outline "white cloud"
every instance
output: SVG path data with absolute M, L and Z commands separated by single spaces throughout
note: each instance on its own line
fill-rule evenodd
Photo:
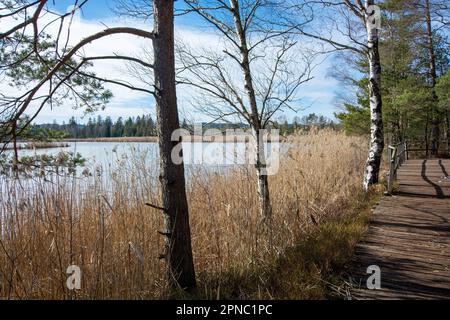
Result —
M 115 119 L 119 117 L 137 116 L 146 113 L 154 113 L 153 98 L 146 93 L 134 91 L 118 86 L 108 84 L 105 86 L 113 92 L 114 96 L 106 110 L 95 115 L 110 116 Z M 86 56 L 98 56 L 116 54 L 134 56 L 141 56 L 144 48 L 151 48 L 150 40 L 128 35 L 115 35 L 98 40 L 84 47 L 82 53 Z M 328 115 L 332 114 L 332 104 L 336 82 L 325 77 L 326 70 L 329 66 L 328 61 L 315 70 L 314 74 L 315 78 L 300 89 L 300 97 L 313 105 L 309 111 L 314 112 L 316 107 Z M 69 44 L 74 45 L 87 36 L 105 29 L 105 25 L 109 27 L 114 27 L 126 25 L 151 31 L 152 23 L 129 20 L 124 22 L 116 19 L 97 21 L 84 20 L 80 16 L 76 16 L 71 27 Z M 202 47 L 206 45 L 213 48 L 222 47 L 223 45 L 217 36 L 199 27 L 194 28 L 181 25 L 177 27 L 176 38 L 180 39 L 194 47 Z M 126 64 L 119 61 L 106 60 L 95 62 L 92 69 L 98 76 L 142 86 L 140 82 L 126 71 Z M 35 121 L 38 122 L 67 121 L 72 115 L 80 119 L 83 115 L 82 110 L 73 110 L 70 105 L 66 105 L 52 109 L 47 105 Z M 190 109 L 190 97 L 193 90 L 185 87 L 178 87 L 178 99 L 180 107 L 187 116 L 195 115 L 197 121 L 205 119 Z M 17 90 L 7 86 L 2 82 L 0 88 L 4 94 L 14 94 Z M 58 32 L 58 26 L 55 24 L 45 31 L 54 35 Z M 12 25 L 12 21 L 2 21 L 2 29 Z M 48 15 L 41 20 L 41 25 L 46 24 L 52 17 Z M 63 38 L 68 34 L 63 33 Z M 151 74 L 148 79 L 151 81 Z

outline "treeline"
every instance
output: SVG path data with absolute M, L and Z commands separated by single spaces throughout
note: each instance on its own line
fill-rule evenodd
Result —
M 71 118 L 68 123 L 58 124 L 55 122 L 51 124 L 38 125 L 42 128 L 65 132 L 68 138 L 98 138 L 121 137 L 137 137 L 156 136 L 156 121 L 149 115 L 142 115 L 144 116 L 130 117 L 126 119 L 121 117 L 114 121 L 109 116 L 104 118 L 100 116 L 96 118 L 89 118 L 86 124 L 78 123 L 74 117 Z
M 298 130 L 308 131 L 313 128 L 326 129 L 324 128 L 340 129 L 340 124 L 322 115 L 314 113 L 309 114 L 301 117 L 294 117 L 294 118 L 291 124 L 287 120 L 274 122 L 274 127 L 280 129 L 280 134 L 285 136 L 300 131 Z
M 51 139 L 52 136 L 68 138 L 93 138 L 126 137 L 146 137 L 157 136 L 156 127 L 156 121 L 149 115 L 134 117 L 129 117 L 125 120 L 121 117 L 114 121 L 109 116 L 104 118 L 100 116 L 96 118 L 89 118 L 86 124 L 79 123 L 73 116 L 66 125 L 63 121 L 62 125 L 57 123 L 34 125 L 28 136 L 35 136 L 36 140 L 41 140 L 42 132 L 48 132 L 42 139 Z M 293 121 L 289 123 L 286 119 L 273 122 L 272 127 L 280 130 L 281 135 L 287 135 L 292 134 L 299 130 L 309 131 L 313 126 L 321 129 L 328 128 L 339 128 L 339 124 L 328 118 L 322 115 L 313 113 L 300 117 L 294 117 Z M 217 129 L 224 132 L 229 129 L 249 129 L 245 124 L 219 123 L 202 123 L 203 131 L 210 129 Z M 194 126 L 183 119 L 181 127 L 193 133 L 194 133 Z

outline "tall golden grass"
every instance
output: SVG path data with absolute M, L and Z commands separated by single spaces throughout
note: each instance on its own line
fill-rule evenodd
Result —
M 162 213 L 145 205 L 146 201 L 157 205 L 160 197 L 157 185 L 157 169 L 146 166 L 144 156 L 136 153 L 125 159 L 119 159 L 108 168 L 90 178 L 79 179 L 54 177 L 50 183 L 39 178 L 33 181 L 7 181 L 0 184 L 0 298 L 19 299 L 158 299 L 167 297 L 164 262 L 158 259 L 163 247 L 163 238 L 156 232 L 163 229 Z M 367 140 L 333 131 L 325 130 L 289 137 L 291 148 L 288 154 L 282 155 L 280 173 L 269 178 L 274 216 L 270 227 L 261 223 L 255 191 L 254 173 L 252 168 L 237 168 L 225 175 L 205 170 L 189 170 L 188 189 L 194 258 L 199 281 L 200 297 L 219 298 L 230 288 L 220 288 L 227 285 L 226 275 L 254 273 L 254 277 L 265 278 L 260 272 L 284 254 L 285 250 L 302 241 L 302 236 L 311 228 L 341 215 L 362 186 L 361 180 L 367 148 Z M 66 286 L 66 268 L 71 265 L 78 265 L 82 271 L 82 288 L 78 291 L 69 291 Z M 245 298 L 239 291 L 233 296 Z M 265 291 L 263 281 L 260 290 Z

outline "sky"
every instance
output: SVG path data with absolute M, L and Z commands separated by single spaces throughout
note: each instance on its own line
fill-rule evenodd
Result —
M 138 93 L 117 86 L 107 85 L 105 86 L 112 91 L 114 96 L 104 111 L 100 111 L 86 116 L 81 110 L 74 110 L 68 105 L 52 108 L 46 107 L 36 119 L 35 123 L 67 122 L 73 116 L 81 123 L 85 123 L 89 117 L 108 116 L 115 120 L 119 117 L 134 117 L 146 114 L 155 114 L 154 99 L 144 93 Z M 333 119 L 334 112 L 338 111 L 335 105 L 336 93 L 339 89 L 339 84 L 327 75 L 332 65 L 331 58 L 320 57 L 316 62 L 323 62 L 313 70 L 313 79 L 300 87 L 298 92 L 299 102 L 297 107 L 300 111 L 296 113 L 291 111 L 279 115 L 291 121 L 296 116 L 300 117 L 310 113 L 321 114 Z M 105 25 L 110 26 L 120 26 L 127 25 L 152 31 L 152 21 L 123 21 L 116 17 L 112 9 L 115 5 L 115 0 L 90 0 L 78 16 L 71 30 L 71 42 L 75 43 L 87 35 L 103 30 Z M 85 51 L 91 55 L 102 55 L 115 53 L 136 55 L 136 53 L 141 54 L 144 48 L 149 48 L 149 44 L 140 38 L 120 35 L 99 41 L 86 47 Z M 198 18 L 190 17 L 176 18 L 176 39 L 183 39 L 194 46 L 214 42 L 216 36 L 209 32 Z M 181 117 L 193 122 L 199 122 L 210 121 L 211 119 L 197 112 L 192 105 L 191 92 L 190 88 L 178 87 L 178 101 Z M 95 62 L 92 70 L 98 75 L 131 82 L 135 81 L 123 65 L 109 61 Z M 73 4 L 73 0 L 56 0 L 53 5 L 58 12 L 65 12 Z M 48 32 L 57 33 L 56 28 Z M 5 88 L 0 86 L 1 90 L 5 92 Z

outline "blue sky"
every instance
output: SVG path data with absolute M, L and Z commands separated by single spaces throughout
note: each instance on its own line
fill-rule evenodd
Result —
M 91 20 L 95 20 L 109 17 L 112 15 L 112 11 L 109 9 L 113 7 L 115 1 L 111 0 L 90 0 L 85 4 L 83 12 L 83 18 Z M 72 0 L 55 0 L 54 7 L 60 12 L 64 12 L 68 7 L 73 5 L 74 1 Z
M 300 117 L 306 114 L 314 112 L 332 118 L 337 109 L 335 106 L 335 92 L 340 89 L 335 80 L 327 77 L 331 59 L 327 58 L 321 65 L 317 67 L 313 74 L 314 80 L 302 86 L 299 92 L 299 96 L 301 99 L 301 111 L 297 113 L 290 111 L 280 115 L 285 117 L 290 121 L 295 115 Z M 130 97 L 130 99 L 124 99 L 125 93 L 119 94 L 118 95 L 115 88 L 111 88 L 115 96 L 120 96 L 113 101 L 112 105 L 107 107 L 106 110 L 90 116 L 95 118 L 97 115 L 106 116 L 111 116 L 114 120 L 120 116 L 124 117 L 135 116 L 143 114 L 154 114 L 154 103 L 152 98 L 148 97 Z M 111 0 L 91 0 L 84 6 L 80 19 L 87 24 L 96 24 L 100 26 L 102 22 L 109 25 L 115 19 L 113 9 L 117 1 Z M 205 26 L 200 19 L 192 15 L 176 19 L 176 27 L 178 31 L 189 29 L 194 32 L 198 32 L 200 35 L 205 32 Z M 55 120 L 59 122 L 67 121 L 73 115 L 64 110 L 57 109 L 49 111 L 43 112 L 36 122 L 52 122 Z M 208 119 L 201 116 L 183 103 L 185 99 L 181 98 L 186 95 L 179 94 L 179 103 L 181 111 L 181 117 L 188 117 L 195 115 L 194 121 L 207 121 Z M 55 9 L 60 12 L 66 11 L 74 2 L 73 0 L 58 0 L 54 2 Z M 88 117 L 82 117 L 82 113 L 74 113 L 75 117 L 81 122 L 86 122 Z M 151 29 L 151 21 L 148 28 Z
M 111 18 L 114 14 L 113 11 L 117 4 L 117 1 L 113 0 L 89 0 L 83 7 L 82 18 L 89 20 L 98 20 Z M 68 7 L 72 6 L 75 0 L 57 0 L 51 5 L 60 12 L 66 11 Z M 182 23 L 186 23 L 188 19 L 192 22 L 192 18 L 196 20 L 196 24 L 200 24 L 200 19 L 197 19 L 192 15 L 187 18 L 177 18 L 183 20 Z M 181 0 L 176 6 L 177 9 L 183 6 Z

